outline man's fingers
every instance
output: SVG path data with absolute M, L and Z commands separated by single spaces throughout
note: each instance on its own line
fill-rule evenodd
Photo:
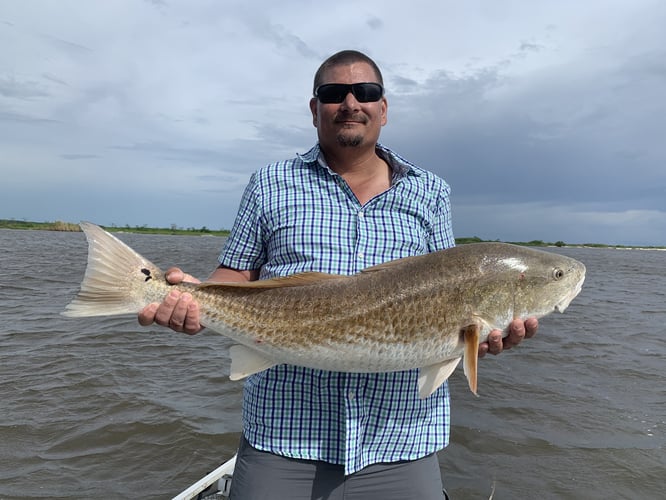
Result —
M 495 355 L 500 354 L 503 350 L 507 350 L 521 343 L 523 339 L 532 337 L 537 333 L 538 325 L 538 320 L 534 317 L 530 317 L 524 321 L 521 319 L 515 319 L 510 323 L 507 336 L 502 339 L 503 331 L 496 329 L 491 331 L 488 336 L 487 342 L 479 344 L 479 357 L 483 357 L 487 353 Z
M 502 340 L 502 332 L 499 330 L 492 330 L 488 336 L 488 353 L 495 355 L 500 354 L 504 348 Z
M 539 324 L 537 317 L 531 317 L 526 319 L 524 323 L 525 331 L 525 338 L 532 338 L 537 332 Z
M 509 330 L 509 334 L 504 340 L 504 348 L 509 349 L 521 343 L 524 338 L 526 338 L 527 329 L 526 328 L 526 323 L 520 319 L 516 319 L 511 322 Z M 530 333 L 533 335 L 537 332 L 534 330 Z
M 171 326 L 172 322 L 171 321 L 173 315 L 180 298 L 181 294 L 178 290 L 172 290 L 158 307 L 155 316 L 155 322 L 160 325 L 165 326 Z
M 174 330 L 180 332 L 184 332 L 185 322 L 187 317 L 189 304 L 192 302 L 192 296 L 188 293 L 182 293 L 177 301 L 169 320 L 169 326 Z
M 168 327 L 175 331 L 193 335 L 197 333 L 203 329 L 199 321 L 199 308 L 198 304 L 190 293 L 172 290 L 163 301 L 162 303 L 153 303 L 148 305 L 138 313 L 138 321 L 141 326 L 148 326 L 154 323 Z
M 159 306 L 159 303 L 151 303 L 142 309 L 139 313 L 138 317 L 138 321 L 141 326 L 147 326 L 151 325 L 154 321 L 156 312 Z
M 202 328 L 199 321 L 199 308 L 198 303 L 194 301 L 189 301 L 187 308 L 187 313 L 185 318 L 185 322 L 183 326 L 183 332 L 187 333 L 192 335 L 198 333 Z

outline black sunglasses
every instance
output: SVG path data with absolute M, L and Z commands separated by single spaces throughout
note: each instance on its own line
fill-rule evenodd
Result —
M 384 91 L 383 86 L 377 83 L 368 82 L 366 83 L 344 84 L 334 83 L 320 85 L 315 90 L 314 95 L 320 102 L 325 104 L 340 103 L 344 101 L 347 95 L 351 92 L 358 102 L 366 103 L 367 102 L 377 102 L 382 98 Z

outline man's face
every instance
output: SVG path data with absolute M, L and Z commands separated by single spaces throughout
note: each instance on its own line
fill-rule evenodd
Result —
M 374 146 L 378 140 L 381 128 L 387 121 L 387 99 L 383 96 L 378 102 L 359 102 L 350 91 L 341 103 L 334 103 L 328 104 L 322 103 L 315 97 L 310 102 L 314 125 L 317 129 L 320 143 L 325 151 L 341 147 L 355 147 L 372 144 Z M 369 82 L 378 82 L 375 73 L 369 64 L 361 62 L 348 65 L 341 65 L 330 68 L 324 73 L 322 83 L 340 83 L 347 84 Z

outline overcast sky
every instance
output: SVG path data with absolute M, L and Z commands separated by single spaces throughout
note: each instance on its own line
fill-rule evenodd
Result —
M 308 106 L 314 72 L 325 57 L 341 49 L 356 48 L 373 57 L 383 70 L 389 102 L 389 120 L 380 141 L 420 166 L 442 175 L 451 185 L 455 235 L 512 241 L 534 240 L 666 246 L 666 4 L 663 0 L 365 1 L 184 0 L 28 1 L 0 0 L 0 218 L 76 222 L 86 219 L 100 224 L 230 228 L 249 175 L 260 166 L 306 151 L 317 141 Z

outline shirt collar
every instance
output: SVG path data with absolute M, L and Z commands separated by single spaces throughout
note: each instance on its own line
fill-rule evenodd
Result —
M 377 143 L 376 148 L 377 152 L 388 164 L 392 170 L 393 180 L 398 180 L 409 175 L 421 176 L 421 172 L 411 163 L 383 145 Z M 321 151 L 319 142 L 308 151 L 302 154 L 297 155 L 304 163 L 313 164 L 318 164 L 330 170 Z

